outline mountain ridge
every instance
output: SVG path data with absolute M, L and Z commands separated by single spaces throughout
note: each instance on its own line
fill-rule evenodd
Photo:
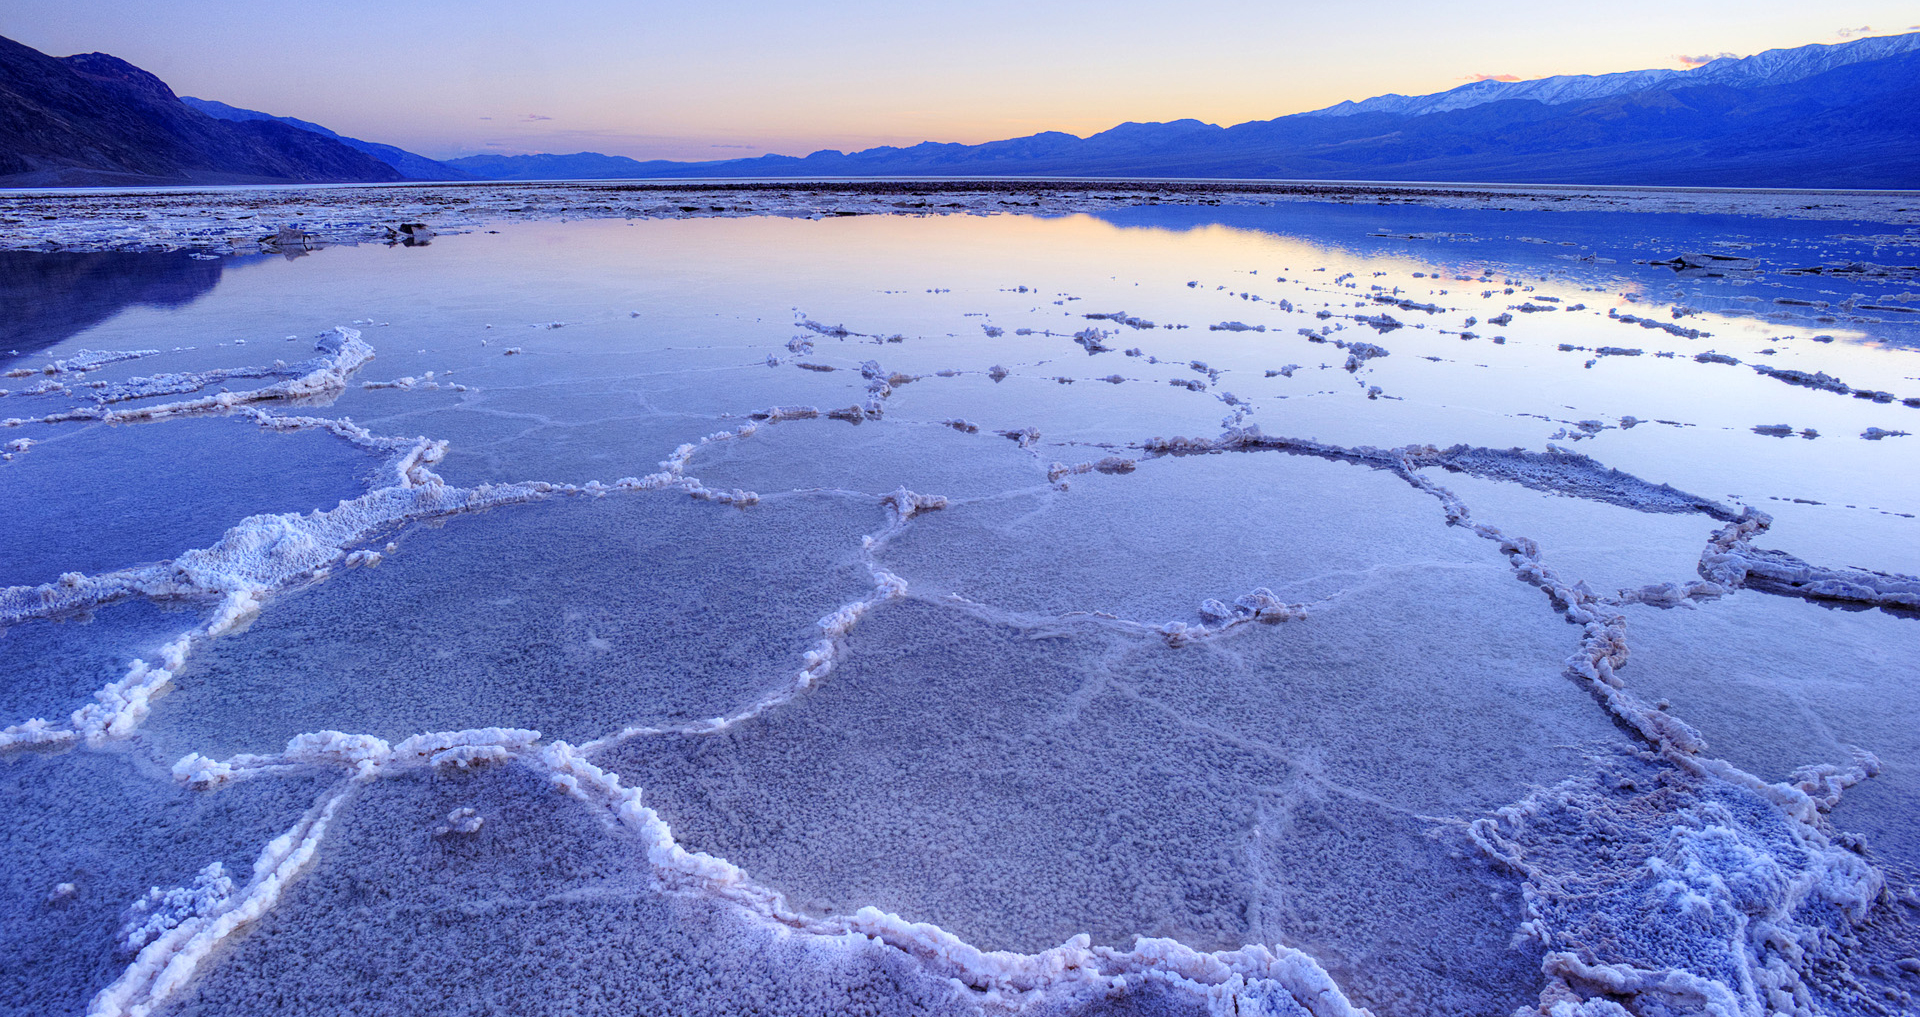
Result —
M 398 180 L 399 174 L 383 162 L 329 138 L 273 121 L 235 123 L 213 119 L 183 104 L 161 79 L 117 57 L 94 52 L 57 59 L 9 39 L 0 38 L 0 186 L 72 186 L 193 183 L 211 184 Z
M 632 179 L 962 176 L 1173 177 L 1713 186 L 1920 188 L 1920 32 L 1724 57 L 1696 68 L 1550 77 L 1522 82 L 1479 81 L 1427 96 L 1386 95 L 1297 114 L 1225 127 L 1196 120 L 1120 124 L 1084 138 L 1055 131 L 973 145 L 935 142 L 703 162 L 644 161 L 596 153 L 473 156 L 437 162 L 393 146 L 347 138 L 321 125 L 173 93 L 163 80 L 121 59 L 96 52 L 57 59 L 0 37 L 0 186 L 432 180 Z
M 1390 112 L 1416 115 L 1460 109 L 1495 101 L 1526 98 L 1553 105 L 1666 86 L 1677 87 L 1717 84 L 1751 87 L 1792 83 L 1849 64 L 1883 59 L 1920 49 L 1920 32 L 1897 35 L 1869 37 L 1836 44 L 1818 44 L 1769 50 L 1743 58 L 1722 57 L 1693 68 L 1636 70 L 1595 75 L 1559 75 L 1519 81 L 1480 80 L 1441 92 L 1411 97 L 1392 93 L 1357 101 L 1347 101 L 1298 115 L 1307 116 L 1348 116 L 1364 112 Z
M 1161 124 L 1126 123 L 1084 138 L 1055 131 L 974 145 L 932 142 L 845 152 L 826 150 L 801 157 L 775 155 L 705 163 L 641 162 L 596 154 L 451 160 L 451 165 L 500 179 L 595 178 L 1002 176 L 1171 177 L 1495 182 L 1693 186 L 1920 188 L 1920 33 L 1885 48 L 1895 54 L 1869 60 L 1835 59 L 1829 69 L 1803 76 L 1791 68 L 1784 83 L 1735 85 L 1742 76 L 1728 73 L 1552 104 L 1529 98 L 1505 98 L 1422 114 L 1364 111 L 1338 116 L 1295 115 L 1222 127 L 1190 119 Z M 1847 53 L 1874 55 L 1864 46 Z
M 385 162 L 409 180 L 451 181 L 476 179 L 472 175 L 440 162 L 394 146 L 344 136 L 317 123 L 233 106 L 223 102 L 182 95 L 178 100 L 190 107 L 217 119 L 235 122 L 270 120 L 333 139 Z

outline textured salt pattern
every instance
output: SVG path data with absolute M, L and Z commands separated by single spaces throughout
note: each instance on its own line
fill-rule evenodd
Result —
M 1335 599 L 1377 569 L 1426 563 L 1485 564 L 1486 546 L 1472 534 L 1435 525 L 1435 501 L 1389 472 L 1304 456 L 1215 455 L 1182 460 L 1149 458 L 1130 473 L 1065 475 L 1067 491 L 1046 489 L 963 506 L 928 518 L 886 546 L 881 558 L 926 594 L 948 594 L 1022 613 L 1098 612 L 1141 622 L 1201 622 L 1200 605 L 1209 599 L 1227 604 L 1262 587 L 1289 604 Z
M 529 463 L 537 463 L 543 478 L 577 483 L 653 472 L 661 455 L 688 438 L 732 426 L 720 414 L 769 405 L 782 398 L 794 399 L 795 392 L 736 395 L 740 401 L 706 398 L 707 405 L 686 405 L 664 386 L 684 383 L 684 378 L 650 378 L 628 387 L 606 388 L 592 380 L 504 390 L 488 386 L 453 405 L 424 412 L 390 415 L 395 405 L 411 405 L 411 393 L 384 395 L 383 405 L 366 415 L 369 425 L 409 433 L 429 434 L 450 441 L 449 454 L 439 471 L 452 483 L 468 484 L 525 480 Z M 764 365 L 708 379 L 722 391 L 737 392 L 745 381 L 769 383 Z M 840 405 L 853 401 L 853 392 L 801 394 L 821 401 L 837 393 Z
M 1489 852 L 1528 876 L 1526 935 L 1548 949 L 1541 969 L 1550 977 L 1543 999 L 1571 1000 L 1598 995 L 1629 998 L 1650 1013 L 1879 1013 L 1909 1009 L 1913 1000 L 1894 958 L 1911 955 L 1916 939 L 1910 887 L 1888 882 L 1854 848 L 1784 816 L 1771 797 L 1695 775 L 1623 759 L 1607 761 L 1596 776 L 1555 786 L 1474 825 L 1473 834 Z M 1607 844 L 1605 857 L 1594 858 L 1594 842 Z
M 1370 914 L 1381 923 L 1371 930 L 1328 920 L 1322 940 L 1370 971 L 1401 952 L 1367 934 L 1420 918 L 1437 882 L 1449 896 L 1485 898 L 1487 880 L 1471 862 L 1447 859 L 1428 836 L 1437 819 L 1509 801 L 1518 787 L 1580 769 L 1579 755 L 1551 741 L 1617 738 L 1598 713 L 1573 728 L 1563 715 L 1583 697 L 1551 673 L 1572 642 L 1570 626 L 1541 611 L 1526 629 L 1426 607 L 1463 584 L 1485 583 L 1523 618 L 1534 595 L 1497 568 L 1479 567 L 1477 581 L 1456 569 L 1397 569 L 1305 622 L 1263 627 L 1206 646 L 1171 649 L 1158 639 L 996 625 L 964 610 L 911 603 L 879 609 L 849 640 L 853 660 L 816 694 L 751 729 L 692 740 L 637 739 L 606 751 L 606 762 L 644 784 L 687 844 L 729 858 L 788 890 L 797 905 L 828 913 L 865 902 L 930 919 L 984 946 L 1035 951 L 1084 930 L 1098 943 L 1126 944 L 1134 934 L 1168 936 L 1209 950 L 1303 934 L 1302 916 Z M 1484 985 L 1485 972 L 1421 980 L 1418 990 L 1463 1012 L 1522 1002 L 1532 976 L 1510 964 L 1505 985 Z M 1507 658 L 1457 662 L 1447 669 L 1457 695 L 1432 696 L 1430 666 L 1482 626 L 1499 629 Z M 1334 813 L 1357 810 L 1370 821 L 1346 832 Z M 1406 855 L 1425 859 L 1418 880 L 1402 879 Z
M 1920 705 L 1920 690 L 1912 681 L 1920 650 L 1920 625 L 1881 611 L 1823 607 L 1777 598 L 1737 597 L 1687 613 L 1636 610 L 1631 616 L 1635 654 L 1627 672 L 1635 686 L 1672 703 L 1672 710 L 1697 725 L 1715 753 L 1769 779 L 1784 779 L 1805 765 L 1851 766 L 1859 749 L 1881 758 L 1882 773 L 1849 793 L 1833 814 L 1844 829 L 1862 834 L 1875 855 L 1920 873 L 1920 832 L 1912 820 L 1920 806 L 1920 774 L 1904 763 L 1920 751 L 1920 732 L 1911 721 Z M 1758 650 L 1752 633 L 1774 634 Z
M 663 448 L 672 448 L 689 433 L 719 428 L 725 422 L 684 416 L 618 418 L 587 423 L 551 423 L 545 420 L 528 420 L 515 415 L 474 419 L 478 414 L 455 410 L 420 419 L 408 418 L 407 423 L 426 433 L 451 434 L 449 456 L 439 471 L 452 483 L 467 484 L 510 482 L 523 476 L 528 459 L 543 463 L 543 475 L 574 483 L 652 472 Z
M 1477 513 L 1499 520 L 1504 528 L 1526 534 L 1552 550 L 1554 560 L 1567 571 L 1588 581 L 1596 591 L 1609 594 L 1694 576 L 1703 543 L 1719 524 L 1699 514 L 1652 514 L 1599 501 L 1538 490 L 1470 475 L 1431 469 L 1422 475 L 1448 488 L 1472 506 Z
M 1122 209 L 1101 219 L 739 220 L 820 212 L 830 195 L 738 206 L 714 223 L 528 225 L 417 249 L 330 251 L 238 272 L 178 320 L 107 310 L 5 373 L 0 484 L 10 530 L 0 592 L 0 775 L 6 786 L 9 1006 L 22 1013 L 766 1013 L 1803 1015 L 1908 1012 L 1920 970 L 1912 715 L 1915 494 L 1901 427 L 1911 423 L 1907 270 L 1864 262 L 1881 242 L 1752 219 L 1741 258 L 1668 258 L 1716 238 L 1690 225 L 1438 209 Z
M 8 959 L 0 969 L 7 991 L 0 998 L 0 1012 L 25 1015 L 86 1012 L 91 998 L 121 976 L 145 941 L 133 943 L 124 932 L 148 924 L 167 907 L 134 908 L 134 903 L 177 888 L 191 888 L 204 867 L 217 863 L 244 883 L 262 846 L 297 821 L 337 778 L 331 774 L 301 773 L 214 795 L 196 793 L 148 772 L 126 754 L 81 751 L 54 756 L 23 752 L 0 759 L 0 846 L 7 860 L 0 886 L 8 918 L 0 924 L 0 950 Z M 174 908 L 174 919 L 191 915 L 191 909 Z
M 644 851 L 563 796 L 555 795 L 542 775 L 514 766 L 470 774 L 416 773 L 364 787 L 308 873 L 281 904 L 174 1012 L 182 1015 L 443 1012 L 457 998 L 468 1012 L 536 1013 L 655 1012 L 666 1013 L 815 1012 L 829 998 L 835 1013 L 867 1014 L 960 1013 L 951 985 L 924 972 L 904 955 L 859 939 L 792 937 L 755 925 L 722 904 L 668 893 L 648 879 Z M 467 808 L 486 821 L 472 833 L 441 829 L 448 812 Z
M 903 485 L 914 491 L 933 491 L 954 499 L 979 498 L 1025 488 L 1045 488 L 1048 464 L 1012 442 L 995 437 L 982 441 L 977 426 L 956 417 L 958 424 L 930 423 L 852 430 L 855 426 L 837 420 L 818 427 L 771 428 L 751 441 L 724 445 L 697 459 L 697 471 L 708 484 L 764 491 L 786 490 L 841 489 L 881 494 Z
M 651 493 L 536 505 L 516 514 L 480 514 L 402 533 L 392 560 L 286 596 L 244 634 L 217 641 L 193 658 L 147 724 L 152 743 L 165 755 L 273 752 L 298 733 L 332 727 L 397 740 L 417 731 L 479 728 L 500 717 L 576 743 L 622 727 L 690 722 L 732 712 L 791 682 L 796 663 L 819 637 L 816 619 L 873 592 L 873 579 L 857 559 L 862 536 L 886 522 L 879 505 L 825 497 L 793 503 L 761 519 L 712 512 L 676 493 Z M 714 545 L 733 552 L 715 561 Z

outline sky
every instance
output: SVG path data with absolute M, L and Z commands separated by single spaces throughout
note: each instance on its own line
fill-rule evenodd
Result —
M 1428 94 L 1484 76 L 1512 78 L 1683 66 L 1703 58 L 1920 30 L 1920 4 L 1882 0 L 1690 0 L 1613 0 L 1609 3 L 1495 0 L 1467 4 L 1430 0 L 1231 0 L 1180 5 L 1142 0 L 840 0 L 684 0 L 678 3 L 560 0 L 7 0 L 0 8 L 0 34 L 55 56 L 100 50 L 160 75 L 178 93 L 313 121 L 344 134 L 442 158 L 473 154 L 594 151 L 643 159 L 706 160 L 935 141 L 976 143 L 1055 129 L 1083 136 L 1126 122 L 1193 118 L 1224 125 L 1270 118 L 1385 93 Z

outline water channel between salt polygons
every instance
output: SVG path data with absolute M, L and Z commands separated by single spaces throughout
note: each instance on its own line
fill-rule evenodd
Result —
M 190 298 L 127 304 L 127 286 L 46 295 L 76 321 L 3 351 L 0 613 L 5 1014 L 692 1013 L 1852 1014 L 1914 1012 L 1920 992 L 1920 613 L 1920 299 L 1913 240 L 1867 222 L 1303 205 L 1127 209 L 1097 216 L 525 222 L 412 247 L 335 247 L 288 259 L 154 260 L 195 276 Z

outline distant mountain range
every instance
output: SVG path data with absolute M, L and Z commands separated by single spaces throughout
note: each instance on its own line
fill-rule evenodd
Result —
M 643 162 L 598 154 L 468 157 L 448 164 L 490 179 L 641 178 L 753 178 L 967 176 L 1164 177 L 1553 183 L 1703 186 L 1920 188 L 1920 33 L 1767 51 L 1744 59 L 1723 58 L 1690 70 L 1651 70 L 1509 82 L 1483 80 L 1430 96 L 1389 95 L 1227 129 L 1195 120 L 1123 125 L 1084 139 L 1057 131 L 976 145 L 938 143 L 699 163 Z
M 324 181 L 1022 176 L 1373 180 L 1702 186 L 1920 188 L 1920 32 L 1719 59 L 1689 70 L 1660 69 L 1506 82 L 1486 79 L 1428 96 L 1388 95 L 1226 128 L 1194 120 L 1124 125 L 1084 138 L 1056 131 L 976 145 L 938 143 L 707 162 L 646 161 L 592 153 L 468 157 L 438 162 L 395 147 L 345 137 L 317 124 L 174 94 L 159 78 L 104 53 L 55 58 L 0 38 L 0 185 Z
M 1347 116 L 1362 113 L 1392 113 L 1420 115 L 1466 108 L 1504 100 L 1529 99 L 1553 106 L 1655 89 L 1720 85 L 1743 88 L 1790 84 L 1842 66 L 1884 59 L 1920 49 L 1920 32 L 1904 35 L 1866 38 L 1840 44 L 1816 44 L 1796 48 L 1769 50 L 1747 58 L 1723 57 L 1689 69 L 1655 69 L 1595 75 L 1561 75 L 1521 81 L 1479 80 L 1441 93 L 1411 97 L 1391 93 L 1358 102 L 1347 101 L 1302 116 Z
M 509 156 L 497 155 L 477 155 L 446 160 L 446 165 L 470 174 L 476 179 L 511 180 L 619 179 L 682 175 L 705 176 L 710 168 L 731 166 L 755 160 L 739 160 L 728 162 L 688 162 L 664 160 L 638 161 L 630 158 L 589 152 L 565 155 L 543 154 Z M 743 174 L 723 173 L 717 175 L 738 176 Z

